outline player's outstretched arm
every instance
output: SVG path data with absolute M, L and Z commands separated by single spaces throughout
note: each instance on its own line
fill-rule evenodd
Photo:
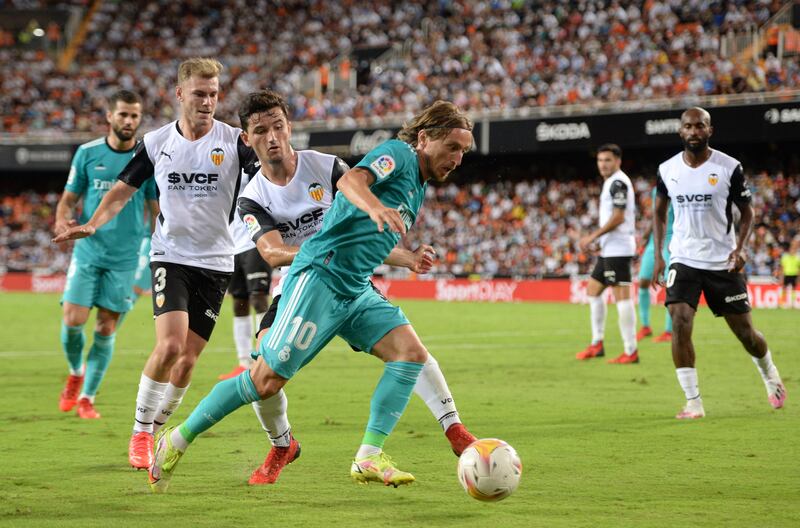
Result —
M 58 235 L 64 232 L 75 224 L 75 220 L 73 218 L 74 210 L 80 198 L 79 194 L 66 190 L 65 190 L 57 203 L 55 216 L 54 231 L 55 235 Z
M 256 246 L 262 258 L 273 268 L 290 265 L 299 251 L 300 246 L 293 246 L 285 244 L 278 230 L 272 230 L 258 237 Z
M 137 188 L 119 180 L 103 198 L 91 218 L 86 224 L 70 227 L 63 232 L 57 235 L 52 241 L 58 243 L 87 237 L 93 235 L 98 228 L 105 224 L 118 214 L 128 201 L 138 189 Z
M 383 263 L 393 266 L 404 267 L 418 274 L 428 273 L 431 269 L 437 254 L 432 246 L 422 244 L 414 251 L 399 247 L 395 247 Z
M 371 192 L 370 186 L 376 179 L 369 170 L 357 167 L 347 171 L 337 182 L 337 189 L 344 194 L 346 198 L 358 208 L 368 214 L 376 224 L 379 232 L 383 232 L 385 224 L 394 232 L 402 235 L 406 233 L 405 225 L 398 211 L 387 207 Z

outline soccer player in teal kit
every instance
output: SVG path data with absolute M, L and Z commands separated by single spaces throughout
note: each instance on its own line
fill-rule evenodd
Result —
M 416 219 L 429 179 L 443 180 L 458 166 L 473 143 L 471 121 L 451 103 L 438 101 L 413 118 L 398 134 L 399 140 L 390 140 L 373 149 L 358 165 L 344 174 L 337 184 L 338 192 L 319 232 L 303 244 L 292 265 L 281 296 L 274 325 L 259 344 L 259 357 L 251 369 L 237 377 L 218 383 L 180 426 L 162 430 L 157 438 L 153 465 L 149 472 L 149 482 L 154 492 L 166 491 L 177 463 L 194 438 L 243 405 L 273 396 L 336 335 L 385 361 L 385 370 L 373 394 L 366 431 L 351 467 L 351 477 L 358 482 L 374 481 L 395 486 L 412 483 L 414 475 L 397 469 L 381 449 L 406 407 L 420 371 L 427 358 L 427 351 L 400 309 L 392 305 L 369 285 L 369 279 L 375 268 L 384 261 Z
M 152 214 L 157 215 L 156 191 L 152 184 L 138 191 L 116 219 L 99 229 L 95 236 L 75 243 L 62 300 L 63 316 L 61 331 L 61 341 L 67 360 L 70 372 L 59 402 L 60 409 L 66 413 L 77 405 L 77 416 L 86 419 L 101 418 L 94 408 L 94 399 L 112 357 L 117 323 L 119 316 L 132 308 L 131 296 L 144 227 L 144 210 L 147 203 Z M 117 180 L 117 176 L 132 158 L 136 141 L 136 132 L 141 121 L 141 101 L 138 94 L 122 89 L 111 96 L 106 117 L 110 127 L 108 135 L 80 146 L 75 154 L 64 192 L 57 206 L 54 231 L 57 236 L 76 223 L 73 213 L 79 201 L 84 202 L 78 222 L 83 223 L 91 216 L 105 194 Z M 93 307 L 98 307 L 93 342 L 84 364 L 83 353 L 85 338 L 83 328 Z

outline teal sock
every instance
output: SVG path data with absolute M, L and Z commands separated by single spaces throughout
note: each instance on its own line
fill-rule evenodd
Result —
M 85 377 L 82 394 L 90 397 L 95 396 L 111 361 L 114 349 L 115 338 L 115 334 L 104 336 L 94 332 L 94 341 L 88 355 Z
M 85 342 L 85 337 L 83 333 L 83 326 L 67 326 L 62 320 L 61 331 L 61 339 L 62 347 L 65 353 L 70 369 L 73 374 L 80 374 L 82 367 L 82 354 Z
M 672 332 L 672 319 L 670 315 L 668 308 L 666 311 L 665 318 L 665 332 L 673 333 Z
M 642 326 L 650 327 L 650 304 L 651 304 L 649 288 L 641 288 L 640 286 L 638 294 L 638 304 L 639 316 Z
M 186 441 L 190 443 L 194 440 L 196 436 L 207 430 L 226 416 L 242 406 L 251 403 L 260 399 L 255 386 L 252 381 L 249 371 L 245 371 L 238 376 L 218 383 L 214 386 L 209 394 L 198 404 L 184 423 L 179 426 L 179 431 Z
M 418 377 L 423 367 L 423 363 L 403 362 L 385 362 L 385 370 L 373 394 L 370 407 L 370 416 L 362 444 L 372 445 L 381 448 L 387 436 L 391 433 L 405 409 L 409 401 Z

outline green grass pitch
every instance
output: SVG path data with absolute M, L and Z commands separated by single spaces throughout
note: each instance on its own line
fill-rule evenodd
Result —
M 366 424 L 370 395 L 382 370 L 379 360 L 351 352 L 337 339 L 288 385 L 289 415 L 303 452 L 272 487 L 247 487 L 246 479 L 267 453 L 267 442 L 250 408 L 239 410 L 197 440 L 178 466 L 168 495 L 153 496 L 146 485 L 146 474 L 128 468 L 126 454 L 140 372 L 154 342 L 148 298 L 141 300 L 118 334 L 116 354 L 96 403 L 104 418 L 90 423 L 59 411 L 56 404 L 67 370 L 59 345 L 59 296 L 3 293 L 0 299 L 2 382 L 0 413 L 0 526 L 200 526 L 529 527 L 800 526 L 800 370 L 798 312 L 757 310 L 753 319 L 766 336 L 790 394 L 785 410 L 772 411 L 756 368 L 722 322 L 701 309 L 695 329 L 700 384 L 708 417 L 688 424 L 672 418 L 684 402 L 666 344 L 642 343 L 640 365 L 613 366 L 597 360 L 580 364 L 573 356 L 589 342 L 588 307 L 553 304 L 400 303 L 432 354 L 440 361 L 466 425 L 479 436 L 504 438 L 518 450 L 524 467 L 521 485 L 515 494 L 501 503 L 483 504 L 467 497 L 455 476 L 456 461 L 438 425 L 416 396 L 385 447 L 402 468 L 414 472 L 419 482 L 401 489 L 352 484 L 348 467 Z M 217 375 L 235 365 L 228 300 L 216 331 L 196 369 L 191 389 L 173 421 L 177 424 L 214 385 Z M 610 306 L 606 343 L 608 355 L 621 352 L 615 309 Z M 659 331 L 664 309 L 656 307 L 652 318 Z

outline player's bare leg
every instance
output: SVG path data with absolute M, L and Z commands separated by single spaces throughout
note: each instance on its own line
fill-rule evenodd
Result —
M 695 352 L 692 340 L 693 323 L 696 312 L 688 303 L 675 303 L 668 306 L 673 322 L 672 354 L 677 376 L 679 383 L 685 394 L 686 404 L 682 411 L 675 416 L 679 419 L 692 419 L 701 418 L 705 415 L 699 389 L 697 374 L 695 367 Z
M 742 314 L 726 314 L 725 319 L 727 324 L 751 356 L 761 376 L 766 388 L 769 402 L 776 409 L 782 408 L 787 396 L 786 390 L 778 371 L 772 360 L 772 357 L 762 333 L 754 328 L 750 312 Z
M 602 296 L 605 287 L 601 282 L 589 277 L 587 285 L 587 296 L 589 301 L 592 336 L 591 344 L 582 352 L 576 354 L 576 358 L 580 360 L 585 360 L 604 356 L 604 350 L 603 343 L 607 309 L 605 302 Z

